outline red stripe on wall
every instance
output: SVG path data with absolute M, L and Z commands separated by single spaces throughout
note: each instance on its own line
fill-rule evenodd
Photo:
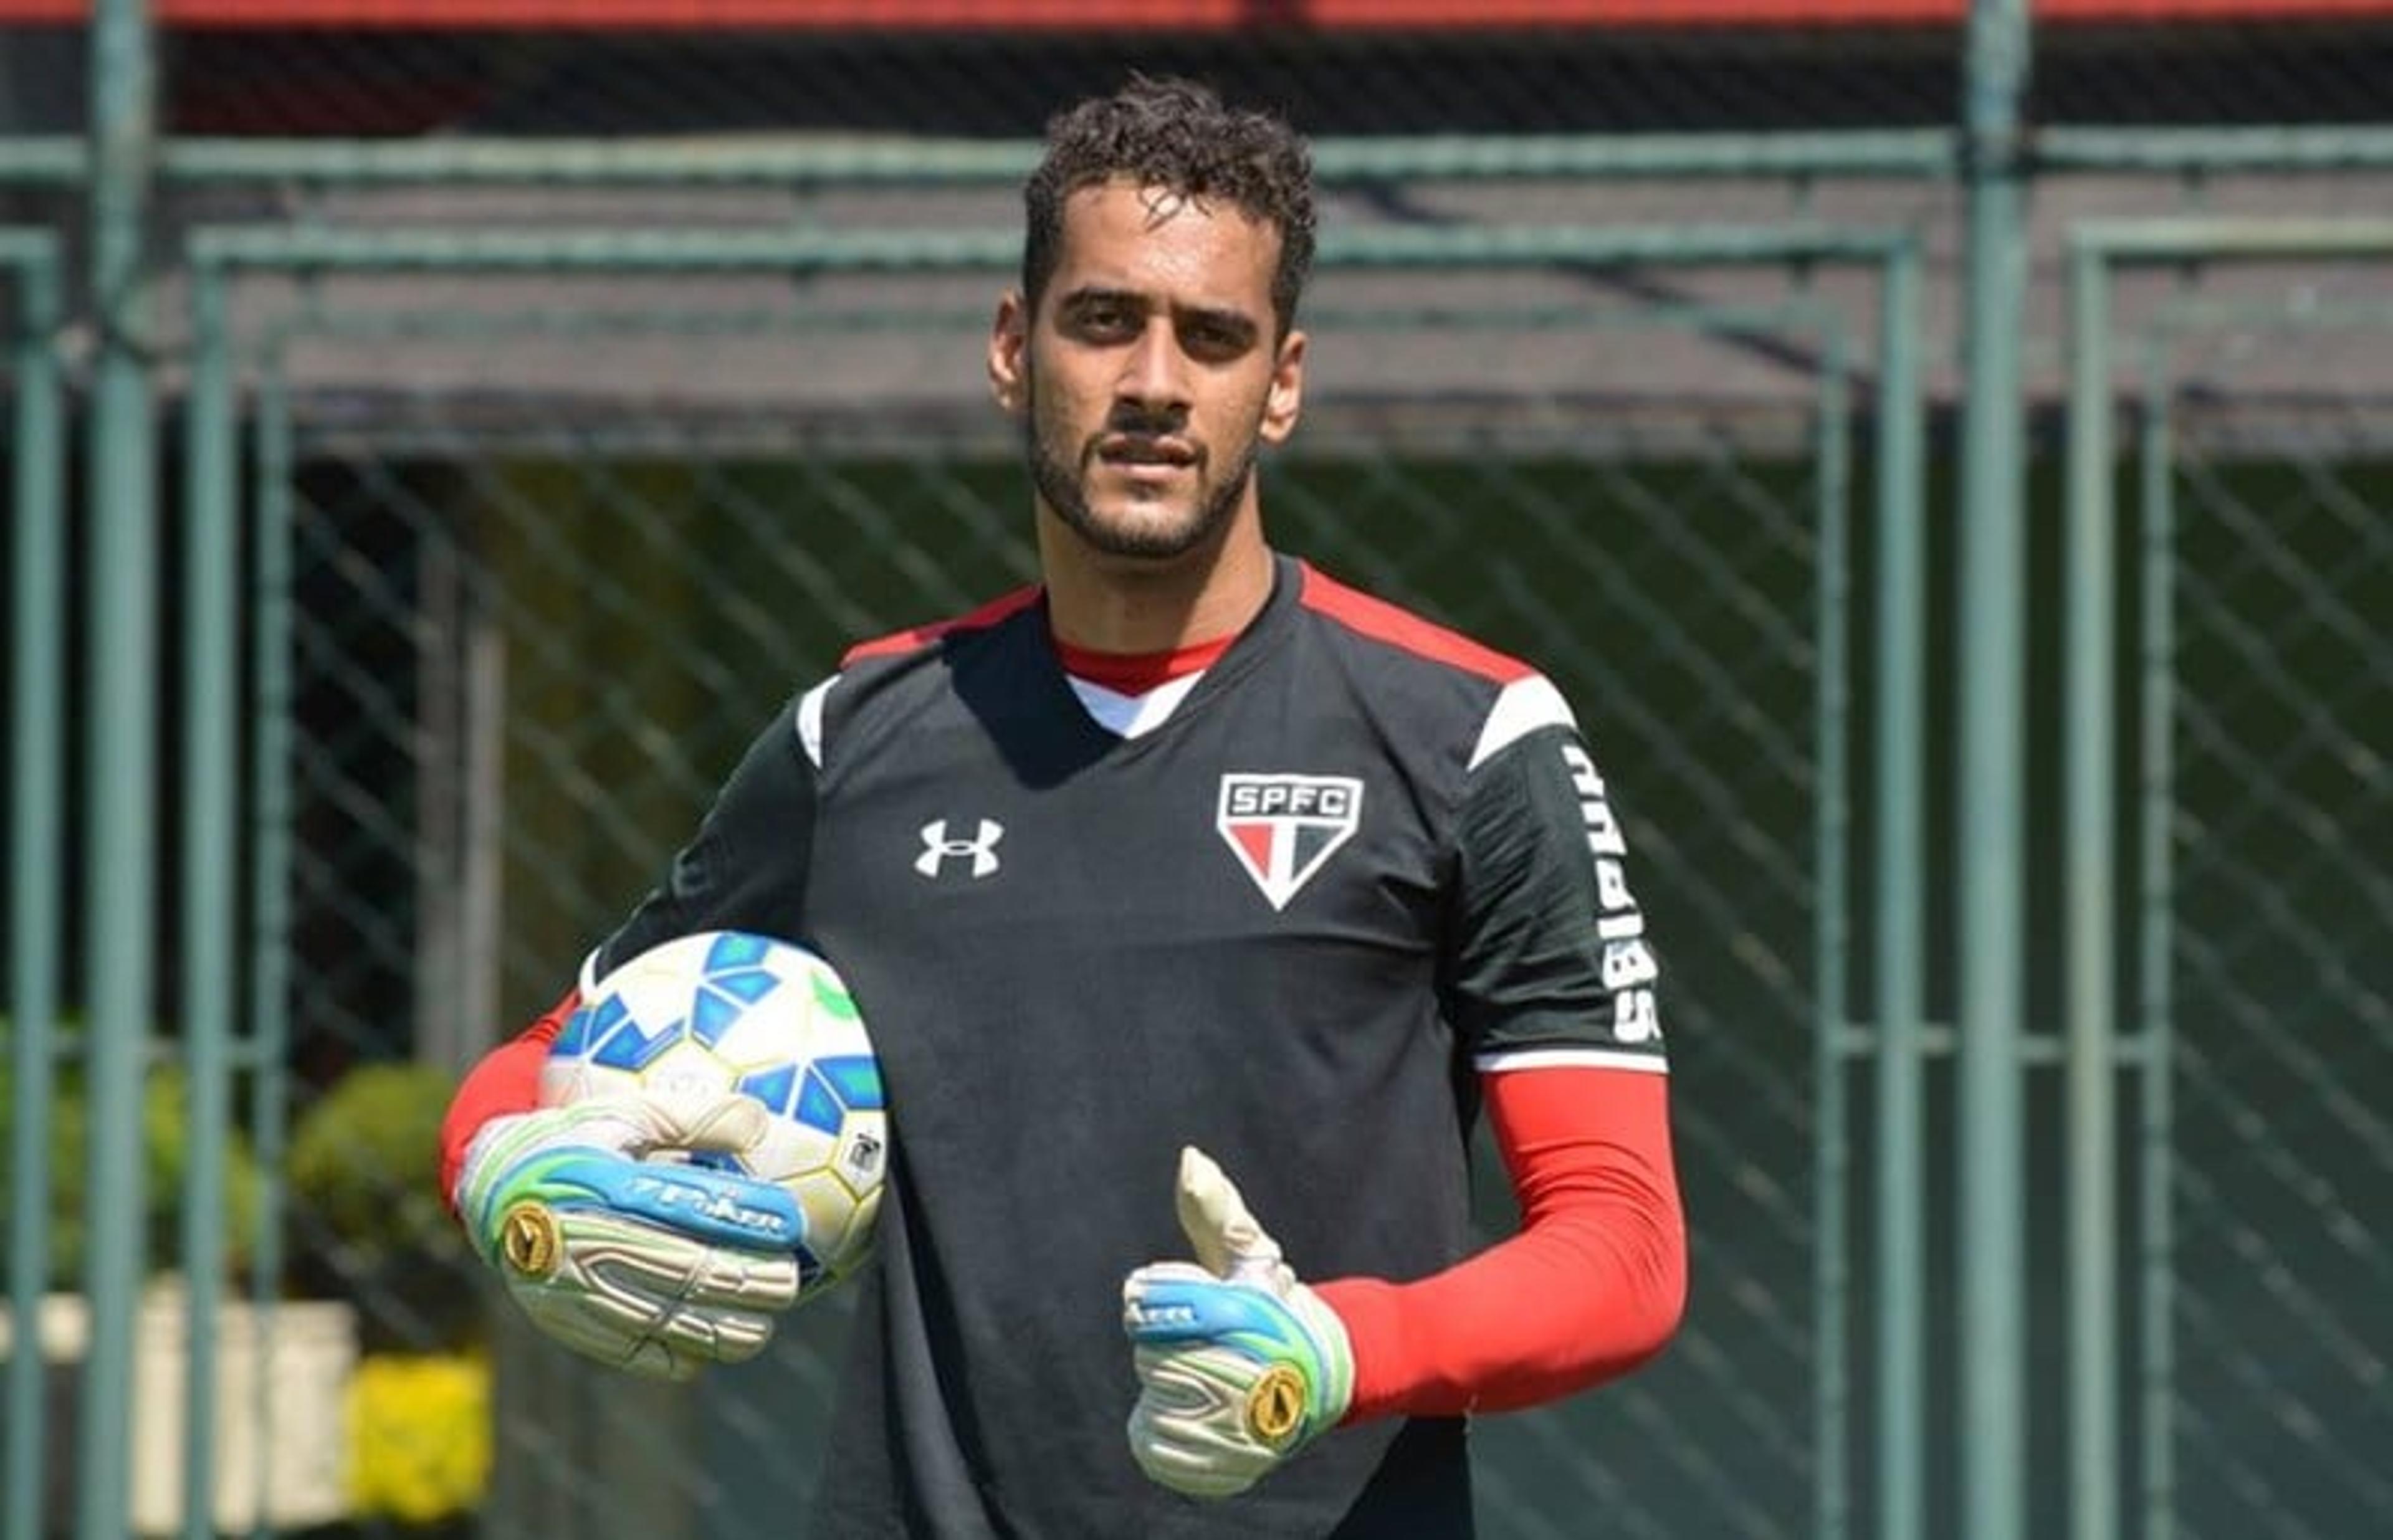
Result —
M 1260 25 L 1337 30 L 1558 27 L 1643 28 L 1695 25 L 1821 26 L 1869 24 L 1959 24 L 1967 0 L 156 0 L 154 15 L 166 27 L 220 28 L 310 26 L 384 29 L 702 30 L 729 28 L 921 30 L 1223 30 Z M 2035 0 L 2033 14 L 2043 21 L 2158 22 L 2198 20 L 2287 20 L 2393 17 L 2393 0 Z M 89 16 L 89 0 L 0 0 L 0 22 L 81 22 Z

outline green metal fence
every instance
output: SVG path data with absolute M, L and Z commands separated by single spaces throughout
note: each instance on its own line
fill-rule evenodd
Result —
M 2149 1472 L 2188 1535 L 2368 1533 L 2393 1525 L 2393 1480 L 2370 1454 L 2393 1436 L 2384 1389 L 2392 1351 L 2375 1299 L 2393 1258 L 2370 1198 L 2393 1170 L 2386 1093 L 2393 1081 L 2393 970 L 2371 942 L 2393 909 L 2384 856 L 2393 800 L 2386 780 L 2386 617 L 2393 609 L 2387 542 L 2387 423 L 2321 422 L 2319 411 L 2232 414 L 2189 403 L 2173 410 L 2147 452 L 2169 461 L 2148 511 L 2153 602 L 2170 611 L 2145 623 L 2174 631 L 2174 670 L 2146 681 L 2153 771 L 2140 893 L 2151 929 L 2142 1015 L 2166 1080 L 2138 1108 L 2155 1214 L 2141 1269 L 2156 1329 L 2148 1338 L 2148 1384 L 2165 1389 Z M 2237 1427 L 2243 1405 L 2268 1409 L 2260 1437 Z M 2390 316 L 2380 310 L 2365 325 L 2380 338 Z
M 2385 401 L 2369 389 L 2336 385 L 2336 356 L 2380 346 L 2393 306 L 2321 263 L 2379 263 L 2393 251 L 2393 225 L 2360 218 L 2267 224 L 2187 219 L 2093 224 L 2075 239 L 2072 613 L 2087 661 L 2073 669 L 2070 797 L 2073 934 L 2109 938 L 2125 893 L 2138 940 L 2132 950 L 2079 942 L 2070 999 L 2071 1147 L 2080 1160 L 2113 1171 L 2126 1144 L 2134 1184 L 2077 1190 L 2070 1333 L 2089 1429 L 2075 1453 L 2088 1489 L 2115 1493 L 2129 1469 L 2146 1529 L 2191 1535 L 2367 1533 L 2393 1523 L 2393 1488 L 2361 1450 L 2383 1442 L 2387 1344 L 2370 1301 L 2389 1260 L 2385 1235 L 2363 1217 L 2367 1193 L 2393 1166 L 2383 1099 L 2393 1060 L 2393 972 L 2361 938 L 2393 911 L 2383 835 L 2393 803 L 2382 746 L 2393 546 Z M 2239 266 L 2304 263 L 2277 304 L 2185 297 L 2145 310 L 2118 341 L 2112 286 L 2125 272 L 2192 254 Z M 2140 372 L 2130 498 L 2110 475 L 2113 358 L 2124 351 Z M 2138 542 L 2121 582 L 2113 531 Z M 2121 1068 L 2135 1077 L 2130 1112 L 2114 1105 Z M 2269 378 L 2289 372 L 2314 384 L 2290 396 Z M 2121 687 L 2114 659 L 2131 648 L 2140 664 Z
M 256 597 L 290 659 L 287 766 L 289 835 L 262 842 L 261 878 L 324 933 L 287 937 L 294 1014 L 249 1056 L 282 1060 L 294 1042 L 340 1040 L 368 1057 L 456 1028 L 462 999 L 503 1021 L 536 1009 L 698 811 L 757 712 L 855 637 L 953 609 L 1029 574 L 1019 489 L 1001 433 L 957 443 L 858 444 L 626 397 L 608 417 L 490 422 L 488 403 L 423 391 L 361 419 L 286 382 L 298 348 L 455 346 L 460 331 L 434 317 L 351 318 L 302 305 L 248 349 L 217 325 L 238 276 L 423 269 L 647 271 L 1002 268 L 1012 240 L 434 235 L 200 235 L 193 301 L 202 319 L 190 459 L 203 508 L 234 507 L 233 381 L 262 377 L 252 505 L 290 531 L 289 563 Z M 1804 303 L 1776 311 L 1440 308 L 1414 315 L 1318 313 L 1316 328 L 1415 326 L 1458 346 L 1565 330 L 1615 348 L 1676 332 L 1813 342 L 1824 364 L 1786 437 L 1670 411 L 1643 422 L 1557 401 L 1486 454 L 1468 433 L 1333 424 L 1272 469 L 1274 522 L 1289 547 L 1540 658 L 1589 705 L 1615 778 L 1654 782 L 1644 835 L 1666 854 L 1656 913 L 1679 913 L 1690 1200 L 1723 1262 L 1674 1366 L 1612 1401 L 1488 1429 L 1485 1502 L 1502 1533 L 1564 1534 L 1591 1502 L 1630 1533 L 1799 1533 L 1818 1468 L 1843 1468 L 1844 1409 L 1815 1364 L 1843 1357 L 1843 1184 L 1799 1174 L 1841 1160 L 1841 1109 L 1813 1107 L 1816 1044 L 1839 1056 L 1844 941 L 1846 531 L 1857 494 L 1850 415 L 1865 398 L 1883 424 L 1880 525 L 1916 526 L 1917 373 L 1899 358 L 1866 397 L 1850 372 L 1851 319 Z M 807 1462 L 766 1455 L 823 1424 L 829 1327 L 681 1416 L 726 1430 L 683 1445 L 665 1495 L 637 1505 L 556 1450 L 561 1407 L 584 1400 L 591 1441 L 620 1448 L 626 1418 L 670 1422 L 657 1395 L 601 1400 L 580 1371 L 528 1354 L 527 1414 L 503 1426 L 514 1492 L 492 1519 L 496 1529 L 707 1533 L 802 1497 Z M 1905 339 L 1918 254 L 1901 235 L 1797 228 L 1661 232 L 1515 231 L 1328 244 L 1324 267 L 1459 270 L 1531 264 L 1860 262 L 1881 274 L 1883 313 L 1859 319 Z M 747 311 L 712 316 L 666 292 L 630 312 L 525 311 L 474 330 L 475 346 L 503 351 L 534 336 L 603 359 L 630 341 L 691 347 L 771 323 Z M 791 368 L 836 348 L 843 318 L 783 311 Z M 416 1283 L 366 1278 L 368 1303 L 398 1321 Z M 455 993 L 425 987 L 427 957 L 485 977 Z M 779 1487 L 722 1494 L 741 1470 L 778 1468 Z M 391 1022 L 376 1007 L 412 995 L 425 1022 Z M 1706 1104 L 1760 1108 L 1759 1118 L 1708 1116 Z
M 17 1324 L 31 1318 L 51 1251 L 48 1203 L 31 1200 L 46 1186 L 48 1154 L 45 1113 L 51 1100 L 56 1024 L 61 1000 L 59 951 L 64 930 L 57 875 L 62 865 L 66 761 L 61 683 L 49 657 L 63 619 L 66 562 L 59 368 L 50 343 L 61 306 L 57 242 L 45 231 L 0 232 L 0 258 L 18 292 L 19 316 L 10 359 L 15 474 L 11 493 L 12 633 L 10 683 L 8 1044 L 10 1206 L 8 1230 L 10 1317 Z M 24 1474 L 41 1468 L 43 1412 L 34 1356 L 14 1350 L 8 1376 L 6 1521 L 9 1534 L 32 1533 L 39 1520 L 44 1488 Z
M 1981 6 L 1955 132 L 1327 140 L 1318 161 L 1338 202 L 1310 326 L 1366 358 L 1265 473 L 1276 538 L 1332 569 L 1546 664 L 1581 708 L 1632 825 L 1674 982 L 1674 1107 L 1696 1255 L 1688 1328 L 1663 1364 L 1594 1397 L 1478 1427 L 1483 1517 L 1491 1535 L 2360 1536 L 2393 1528 L 2380 1299 L 2393 1254 L 2369 1200 L 2393 1168 L 2386 750 L 2393 479 L 2380 342 L 2393 315 L 2393 228 L 2355 217 L 2393 162 L 2387 131 L 2020 129 L 2025 7 Z M 816 1306 L 759 1362 L 686 1391 L 614 1386 L 509 1324 L 428 1196 L 421 1118 L 465 1060 L 547 1002 L 685 829 L 761 714 L 858 636 L 951 612 L 1030 574 L 1027 510 L 1009 434 L 957 398 L 1016 240 L 990 210 L 1033 153 L 1022 143 L 269 143 L 145 138 L 137 19 L 103 5 L 92 143 L 0 142 L 0 179 L 94 219 L 91 364 L 80 371 L 50 230 L 0 236 L 12 296 L 8 1355 L 0 1535 L 407 1527 L 388 1507 L 332 1514 L 286 1490 L 307 1402 L 253 1365 L 226 1312 L 255 1304 L 293 1364 L 311 1298 L 352 1312 L 331 1373 L 475 1341 L 494 1364 L 496 1468 L 471 1527 L 489 1535 L 795 1533 L 847 1305 Z M 139 1104 L 147 1086 L 177 1113 L 170 1164 L 123 1117 L 58 1148 L 77 1101 Z M 50 1285 L 91 1307 L 79 1367 L 23 1351 Z M 163 1315 L 188 1327 L 163 1435 L 145 1273 L 180 1272 Z M 2220 181 L 2298 175 L 2316 204 L 2230 217 Z M 69 520 L 59 383 L 84 383 L 85 518 Z M 2030 226 L 2029 185 L 2086 214 L 2115 196 L 2138 216 Z M 87 1167 L 88 1207 L 62 1216 L 49 1182 Z M 153 194 L 176 222 L 138 241 Z M 1487 1162 L 1489 1233 L 1509 1220 Z

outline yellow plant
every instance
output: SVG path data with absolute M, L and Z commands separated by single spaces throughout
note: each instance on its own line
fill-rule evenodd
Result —
M 491 1462 L 490 1371 L 479 1353 L 416 1355 L 373 1354 L 361 1361 L 347 1392 L 349 1435 L 348 1487 L 354 1514 L 360 1517 L 381 1516 L 405 1522 L 429 1522 L 475 1508 L 487 1490 Z

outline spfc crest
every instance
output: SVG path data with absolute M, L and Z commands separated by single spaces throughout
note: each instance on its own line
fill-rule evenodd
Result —
M 1231 773 L 1222 778 L 1216 826 L 1243 867 L 1275 909 L 1282 908 L 1358 829 L 1363 783 L 1355 777 L 1288 774 Z

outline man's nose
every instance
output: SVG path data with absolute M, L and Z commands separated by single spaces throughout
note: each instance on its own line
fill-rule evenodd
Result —
M 1188 360 L 1168 319 L 1157 317 L 1146 326 L 1125 358 L 1117 393 L 1125 403 L 1136 405 L 1150 413 L 1182 411 L 1189 405 Z

